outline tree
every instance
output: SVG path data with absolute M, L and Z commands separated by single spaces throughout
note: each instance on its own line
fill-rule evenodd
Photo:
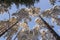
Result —
M 45 10 L 42 12 L 41 13 L 41 8 L 34 7 L 34 3 L 40 1 L 38 0 L 25 0 L 27 1 L 23 0 L 8 0 L 10 1 L 6 0 L 0 0 L 0 14 L 2 14 L 3 16 L 4 12 L 8 12 L 9 16 L 9 19 L 5 20 L 1 20 L 0 23 L 0 37 L 4 35 L 5 38 L 6 36 L 6 40 L 12 40 L 13 36 L 14 37 L 15 34 L 15 38 L 13 40 L 15 40 L 16 40 L 17 37 L 17 40 L 34 40 L 39 40 L 39 38 L 42 38 L 42 40 L 60 40 L 60 36 L 52 29 L 55 27 L 52 26 L 43 19 L 44 17 L 49 18 L 51 18 L 53 22 L 54 23 L 55 23 L 60 26 L 60 21 L 59 23 L 60 19 L 58 16 L 60 15 L 60 6 L 59 5 L 55 5 L 55 2 L 57 2 L 57 0 L 49 0 L 50 2 L 53 6 L 52 8 Z M 19 8 L 20 3 L 22 6 L 23 4 L 28 8 L 21 8 L 21 9 L 14 13 L 13 12 L 11 16 L 10 17 L 9 9 L 11 9 L 11 5 L 14 4 L 17 6 L 18 10 Z M 35 21 L 36 23 L 36 25 L 32 28 L 34 29 L 30 29 L 28 23 L 29 22 L 31 22 L 32 18 L 32 17 L 36 17 Z

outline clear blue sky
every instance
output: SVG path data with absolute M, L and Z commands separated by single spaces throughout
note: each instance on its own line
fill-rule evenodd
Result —
M 49 4 L 51 3 L 47 3 L 50 1 L 46 0 L 40 0 L 40 2 L 35 4 L 35 7 L 40 7 L 43 12 L 43 10 L 53 7 Z M 29 25 L 31 29 L 35 24 L 34 19 L 35 19 L 34 17 L 30 23 L 29 21 Z M 10 10 L 10 14 L 12 11 L 12 13 L 17 11 L 16 6 L 14 5 L 12 5 L 12 9 Z M 54 24 L 53 24 L 55 27 L 54 29 L 60 36 L 60 33 L 56 30 L 59 29 L 60 29 L 60 27 Z M 2 18 L 4 19 L 8 17 L 6 13 L 6 16 L 5 14 L 2 16 L 0 14 L 0 20 L 2 20 Z M 50 24 L 52 25 L 52 24 L 52 23 L 48 21 L 52 21 L 49 19 L 44 19 L 47 20 L 49 23 Z M 5 38 L 1 37 L 0 40 L 7 40 Z M 20 6 L 20 8 L 26 7 L 24 6 Z M 59 5 L 59 3 L 56 3 L 56 5 Z

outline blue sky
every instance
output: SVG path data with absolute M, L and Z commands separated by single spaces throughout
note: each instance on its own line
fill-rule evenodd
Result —
M 40 2 L 39 3 L 35 3 L 35 7 L 40 7 L 42 11 L 44 10 L 52 7 L 52 4 L 51 6 L 48 0 L 40 0 Z M 57 33 L 59 36 L 60 34 L 57 30 L 58 29 L 60 29 L 60 27 L 54 24 L 51 23 L 53 22 L 49 22 L 52 20 L 48 19 L 45 18 L 45 21 L 46 19 L 48 23 L 52 25 L 54 25 L 54 29 Z M 12 9 L 8 12 L 13 13 L 17 11 L 17 10 L 15 5 L 12 5 Z M 34 17 L 30 23 L 29 21 L 29 25 L 31 29 L 35 24 L 34 19 L 35 19 Z M 7 18 L 8 16 L 8 14 L 4 15 L 6 14 L 2 15 L 4 16 L 0 15 L 0 20 L 2 20 Z M 7 40 L 5 38 L 1 37 L 0 40 Z M 26 6 L 22 5 L 24 6 L 20 6 L 19 8 L 24 8 Z M 59 3 L 56 3 L 56 5 L 60 5 Z M 4 19 L 2 19 L 2 18 L 3 18 Z

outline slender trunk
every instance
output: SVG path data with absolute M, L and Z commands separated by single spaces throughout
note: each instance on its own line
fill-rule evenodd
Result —
M 19 22 L 18 20 L 16 23 L 11 26 L 8 27 L 10 28 L 8 28 L 1 33 L 0 34 L 0 38 L 2 36 L 9 30 Z
M 55 35 L 56 40 L 60 40 L 60 36 L 56 33 L 48 23 L 39 15 L 39 16 L 44 23 L 53 35 L 54 37 Z

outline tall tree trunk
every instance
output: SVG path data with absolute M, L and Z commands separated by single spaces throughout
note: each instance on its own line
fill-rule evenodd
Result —
M 13 24 L 12 26 L 9 26 L 9 28 L 7 28 L 7 29 L 6 28 L 4 30 L 1 30 L 1 31 L 4 31 L 2 33 L 0 33 L 0 37 L 3 36 L 9 30 L 19 22 L 18 20 L 15 24 Z M 6 29 L 6 30 L 5 30 Z
M 39 16 L 44 23 L 53 35 L 56 39 L 56 40 L 60 40 L 60 37 L 52 28 L 41 16 L 40 14 Z

